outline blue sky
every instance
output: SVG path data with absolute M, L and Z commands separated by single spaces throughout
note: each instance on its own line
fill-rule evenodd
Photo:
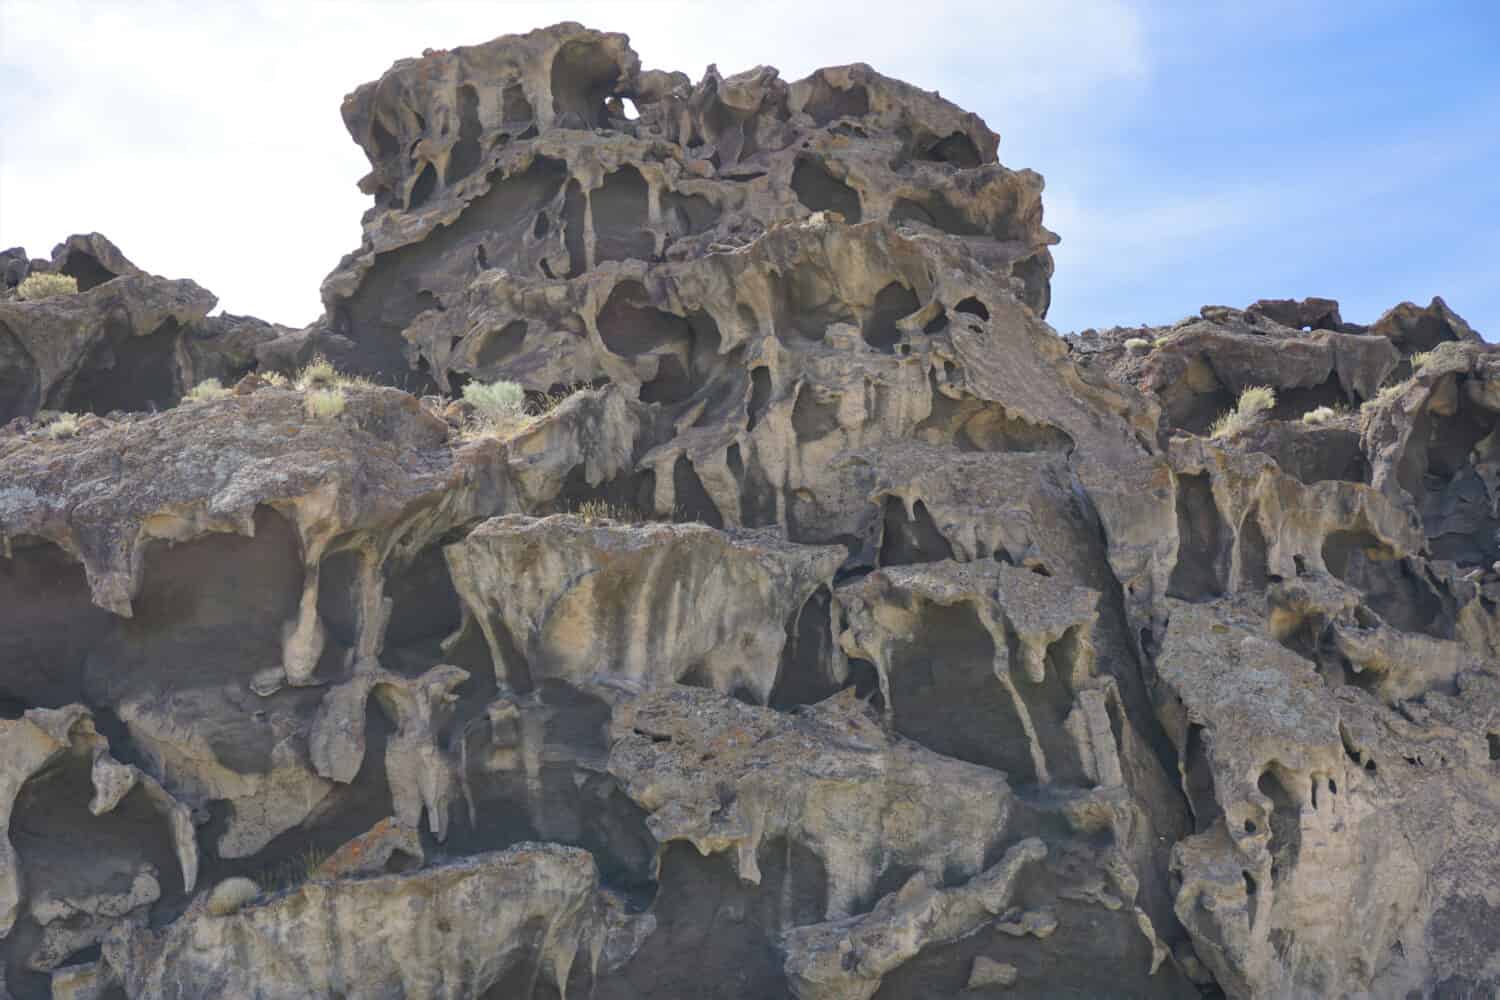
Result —
M 862 60 L 980 112 L 1001 136 L 1001 162 L 1045 174 L 1048 225 L 1062 235 L 1051 320 L 1059 329 L 1172 322 L 1206 303 L 1243 305 L 1256 298 L 1323 295 L 1341 299 L 1345 319 L 1368 322 L 1393 303 L 1439 295 L 1493 340 L 1500 327 L 1500 3 L 1134 3 L 1123 0 L 826 3 L 815 0 L 604 2 L 321 0 L 246 2 L 0 0 L 0 247 L 20 244 L 41 257 L 68 233 L 98 229 L 149 271 L 193 278 L 218 294 L 225 309 L 299 326 L 318 315 L 317 284 L 357 242 L 365 199 L 353 186 L 368 167 L 338 120 L 340 97 L 399 58 L 566 19 L 629 33 L 645 65 L 699 74 L 712 61 L 726 73 L 770 62 L 791 80 L 818 66 Z

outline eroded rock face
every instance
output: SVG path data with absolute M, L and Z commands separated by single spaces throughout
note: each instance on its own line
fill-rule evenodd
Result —
M 770 66 L 728 76 L 644 70 L 625 36 L 567 24 L 401 61 L 345 98 L 344 123 L 371 161 L 363 242 L 323 282 L 326 315 L 301 331 L 211 311 L 211 293 L 143 272 L 99 233 L 70 237 L 47 260 L 0 253 L 0 997 L 241 996 L 876 998 L 999 996 L 1464 996 L 1500 990 L 1500 435 L 1500 360 L 1440 298 L 1355 325 L 1327 298 L 1208 307 L 1174 326 L 1057 335 L 1045 322 L 1052 263 L 1037 174 L 1000 165 L 996 134 L 950 102 L 855 63 L 787 82 Z M 529 414 L 480 430 L 461 387 L 500 378 L 520 384 Z M 1218 417 L 1255 385 L 1276 391 L 1270 410 L 1209 436 Z M 78 293 L 22 302 L 14 288 L 34 270 L 73 276 Z M 288 380 L 321 353 L 344 373 Z M 231 393 L 181 401 L 208 377 Z

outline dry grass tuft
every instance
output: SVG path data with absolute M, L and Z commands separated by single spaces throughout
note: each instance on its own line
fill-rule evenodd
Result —
M 330 388 L 320 388 L 312 389 L 306 393 L 304 403 L 305 411 L 308 417 L 321 420 L 335 418 L 345 410 L 346 396 L 344 390 L 340 385 Z
M 54 440 L 76 437 L 81 428 L 81 417 L 77 414 L 65 412 L 57 415 L 41 429 L 41 433 L 47 437 Z
M 233 395 L 233 391 L 223 386 L 218 378 L 208 378 L 199 383 L 187 392 L 182 398 L 182 402 L 187 403 L 204 402 L 223 398 Z
M 1235 436 L 1249 428 L 1260 416 L 1273 408 L 1276 402 L 1275 390 L 1267 386 L 1250 386 L 1241 392 L 1235 409 L 1222 414 L 1213 424 L 1210 431 L 1210 437 L 1214 439 L 1223 439 Z
M 16 290 L 19 298 L 24 301 L 35 301 L 56 296 L 76 294 L 78 290 L 77 280 L 70 275 L 38 272 L 24 278 Z

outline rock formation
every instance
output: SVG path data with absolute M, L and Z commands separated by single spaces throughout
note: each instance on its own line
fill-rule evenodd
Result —
M 344 122 L 370 160 L 363 242 L 323 282 L 324 316 L 301 331 L 220 314 L 202 287 L 145 273 L 100 234 L 69 237 L 48 259 L 0 258 L 0 997 L 797 997 L 803 1000 L 983 996 L 1482 996 L 1500 988 L 1500 356 L 1438 298 L 1357 326 L 1326 298 L 1211 307 L 1171 327 L 1056 333 L 1045 323 L 1053 267 L 1038 174 L 998 164 L 998 137 L 973 113 L 858 64 L 787 82 L 768 66 L 731 76 L 643 70 L 625 36 L 562 25 L 401 61 L 345 98 Z M 476 425 L 463 388 L 504 379 L 526 391 L 528 413 L 501 426 Z M 69 275 L 78 291 L 32 299 L 16 290 L 30 273 Z M 1260 412 L 1238 401 L 1261 386 L 1275 391 Z

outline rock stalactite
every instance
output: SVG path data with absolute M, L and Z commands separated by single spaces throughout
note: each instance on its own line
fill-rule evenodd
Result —
M 1210 307 L 1170 327 L 1056 333 L 1046 323 L 1053 266 L 1039 174 L 998 163 L 999 138 L 975 114 L 859 63 L 788 82 L 769 66 L 729 76 L 644 70 L 625 36 L 563 24 L 401 61 L 345 98 L 342 118 L 369 160 L 362 242 L 323 281 L 324 316 L 302 330 L 221 314 L 204 288 L 146 273 L 99 233 L 69 237 L 45 260 L 6 250 L 0 293 L 0 997 L 802 998 L 1483 996 L 1500 987 L 1500 356 L 1439 298 L 1355 325 L 1327 298 Z M 465 387 L 509 381 L 526 412 L 486 425 Z M 42 298 L 18 290 L 31 273 L 78 289 Z

